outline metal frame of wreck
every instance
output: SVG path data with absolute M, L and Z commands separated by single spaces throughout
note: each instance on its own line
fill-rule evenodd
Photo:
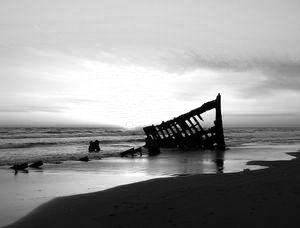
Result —
M 222 95 L 218 94 L 215 100 L 210 101 L 205 103 L 200 107 L 189 112 L 179 116 L 171 120 L 165 121 L 158 125 L 154 125 L 148 126 L 143 129 L 147 137 L 145 141 L 146 141 L 146 146 L 150 147 L 154 145 L 161 147 L 177 147 L 185 149 L 186 148 L 192 148 L 211 149 L 215 148 L 220 149 L 225 149 L 225 144 L 223 128 L 221 109 L 221 96 Z M 215 115 L 215 119 L 214 124 L 211 128 L 205 129 L 201 126 L 200 121 L 203 121 L 201 114 L 211 110 L 216 109 Z

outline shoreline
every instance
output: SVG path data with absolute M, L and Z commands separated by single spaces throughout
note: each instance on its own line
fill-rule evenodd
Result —
M 269 166 L 265 169 L 223 174 L 198 174 L 182 177 L 163 178 L 153 179 L 132 184 L 120 186 L 98 192 L 57 198 L 39 207 L 23 218 L 7 227 L 127 227 L 197 227 L 201 226 L 214 227 L 225 225 L 239 227 L 278 227 L 287 226 L 291 227 L 300 222 L 298 214 L 300 207 L 300 156 L 299 152 L 288 153 L 296 158 L 286 161 L 250 161 L 249 165 L 256 165 Z

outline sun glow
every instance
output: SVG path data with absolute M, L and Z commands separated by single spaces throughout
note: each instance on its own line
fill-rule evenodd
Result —
M 38 103 L 44 103 L 43 101 L 47 100 L 48 105 L 60 104 L 61 108 L 59 115 L 76 120 L 83 123 L 92 124 L 101 124 L 105 123 L 119 125 L 129 128 L 159 120 L 167 116 L 178 109 L 178 105 L 174 96 L 174 91 L 176 91 L 176 84 L 180 79 L 180 75 L 162 71 L 148 67 L 144 67 L 131 64 L 123 64 L 109 63 L 95 60 L 75 58 L 71 59 L 72 64 L 59 65 L 55 67 L 46 64 L 40 69 L 39 73 L 36 77 L 41 77 L 49 84 L 55 84 L 54 89 L 50 91 L 40 91 L 34 95 L 34 91 L 30 91 L 27 95 L 32 97 Z
M 68 59 L 68 63 L 54 65 L 44 64 L 36 77 L 42 77 L 48 84 L 53 84 L 53 89 L 50 91 L 40 91 L 34 95 L 32 90 L 28 95 L 33 97 L 39 104 L 46 99 L 49 106 L 60 104 L 61 109 L 59 115 L 68 120 L 72 119 L 83 123 L 92 124 L 114 124 L 129 128 L 151 123 L 174 117 L 189 109 L 198 107 L 206 99 L 213 99 L 217 92 L 211 90 L 207 93 L 202 93 L 203 97 L 198 100 L 181 97 L 180 87 L 194 79 L 195 74 L 185 74 L 173 73 L 149 67 L 131 64 L 127 64 L 79 58 L 73 56 L 68 58 L 64 57 L 60 59 Z M 209 77 L 214 73 L 207 70 L 197 70 L 196 75 L 203 77 Z M 213 94 L 209 98 L 207 94 Z
M 108 59 L 103 54 L 98 57 L 86 57 L 58 52 L 31 50 L 31 55 L 35 56 L 34 65 L 25 62 L 20 66 L 16 75 L 9 80 L 4 80 L 3 88 L 14 88 L 14 90 L 1 91 L 5 96 L 0 97 L 0 117 L 4 125 L 25 126 L 61 126 L 66 125 L 70 126 L 83 125 L 96 126 L 104 124 L 122 126 L 128 128 L 147 125 L 169 119 L 198 107 L 204 102 L 214 99 L 217 93 L 223 94 L 222 101 L 224 124 L 254 122 L 262 114 L 274 111 L 270 105 L 273 99 L 280 103 L 285 103 L 286 98 L 297 97 L 297 93 L 293 94 L 289 91 L 267 97 L 257 102 L 255 96 L 251 98 L 243 96 L 244 92 L 259 88 L 262 74 L 254 71 L 244 72 L 223 71 L 218 69 L 200 68 L 185 71 L 167 70 L 163 67 L 137 64 L 133 61 L 127 61 L 118 56 L 112 56 Z M 278 107 L 275 114 L 280 115 L 286 111 Z M 298 117 L 290 116 L 292 121 Z M 259 113 L 253 116 L 252 114 L 258 111 Z
M 128 127 L 133 127 L 155 119 L 159 117 L 169 109 L 173 109 L 172 104 L 172 98 L 174 89 L 170 79 L 176 80 L 177 75 L 167 73 L 132 65 L 128 66 L 118 66 L 113 64 L 94 62 L 89 62 L 87 65 L 85 62 L 85 69 L 75 77 L 70 74 L 68 84 L 70 89 L 68 95 L 79 99 L 90 100 L 90 102 L 81 103 L 79 107 L 75 104 L 70 104 L 67 111 L 74 117 L 90 122 L 112 123 Z M 83 78 L 81 75 L 85 75 Z
M 35 50 L 30 50 L 36 57 L 37 64 L 33 66 L 25 63 L 20 70 L 20 75 L 15 76 L 17 80 L 7 81 L 7 87 L 15 87 L 17 92 L 10 97 L 10 104 L 6 104 L 6 112 L 1 113 L 3 119 L 17 119 L 32 125 L 63 124 L 70 125 L 75 124 L 99 125 L 103 124 L 116 125 L 131 128 L 156 122 L 173 117 L 198 106 L 207 99 L 213 99 L 216 93 L 210 90 L 211 97 L 207 98 L 203 91 L 201 99 L 186 99 L 183 94 L 188 83 L 192 83 L 196 74 L 172 72 L 167 71 L 162 68 L 136 64 L 124 61 L 118 61 L 122 58 L 117 57 L 110 59 L 86 58 L 81 56 L 69 55 L 59 52 Z M 195 73 L 203 78 L 211 76 L 212 72 L 205 70 L 201 71 Z

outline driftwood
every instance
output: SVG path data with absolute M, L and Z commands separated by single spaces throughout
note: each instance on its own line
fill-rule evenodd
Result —
M 84 157 L 79 158 L 79 160 L 84 162 L 88 162 L 89 160 L 88 156 L 84 156 Z
M 126 157 L 130 155 L 132 157 L 133 157 L 138 154 L 141 156 L 142 156 L 142 148 L 140 147 L 136 149 L 134 148 L 132 148 L 120 153 L 121 158 L 122 157 Z
M 20 170 L 24 170 L 28 168 L 28 163 L 26 162 L 27 163 L 15 164 L 14 165 L 10 167 L 10 169 L 14 169 L 15 171 Z
M 44 163 L 40 160 L 41 161 L 37 161 L 29 165 L 29 167 L 34 168 L 40 168 L 43 164 Z
M 145 141 L 147 147 L 151 149 L 154 145 L 155 148 L 160 147 L 166 147 L 193 148 L 199 148 L 203 149 L 210 148 L 225 149 L 225 142 L 224 138 L 222 118 L 221 109 L 221 97 L 219 93 L 215 100 L 210 101 L 205 103 L 200 107 L 189 112 L 179 116 L 171 120 L 165 121 L 158 125 L 154 125 L 148 126 L 143 129 L 147 137 Z M 213 109 L 215 109 L 216 113 L 214 124 L 211 128 L 205 129 L 201 126 L 200 122 L 203 121 L 201 114 Z

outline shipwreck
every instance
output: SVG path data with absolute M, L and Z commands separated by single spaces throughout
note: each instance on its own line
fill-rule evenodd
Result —
M 201 106 L 189 112 L 176 117 L 171 120 L 165 121 L 158 125 L 153 125 L 145 127 L 143 129 L 146 135 L 145 143 L 146 143 L 145 147 L 152 148 L 154 147 L 159 148 L 176 148 L 176 147 L 184 149 L 190 148 L 207 149 L 216 149 L 225 150 L 225 145 L 221 109 L 221 96 L 222 95 L 218 94 L 215 100 L 210 101 L 205 103 Z M 215 109 L 215 118 L 213 126 L 206 128 L 202 127 L 201 122 L 204 121 L 200 114 L 202 114 L 209 111 Z

